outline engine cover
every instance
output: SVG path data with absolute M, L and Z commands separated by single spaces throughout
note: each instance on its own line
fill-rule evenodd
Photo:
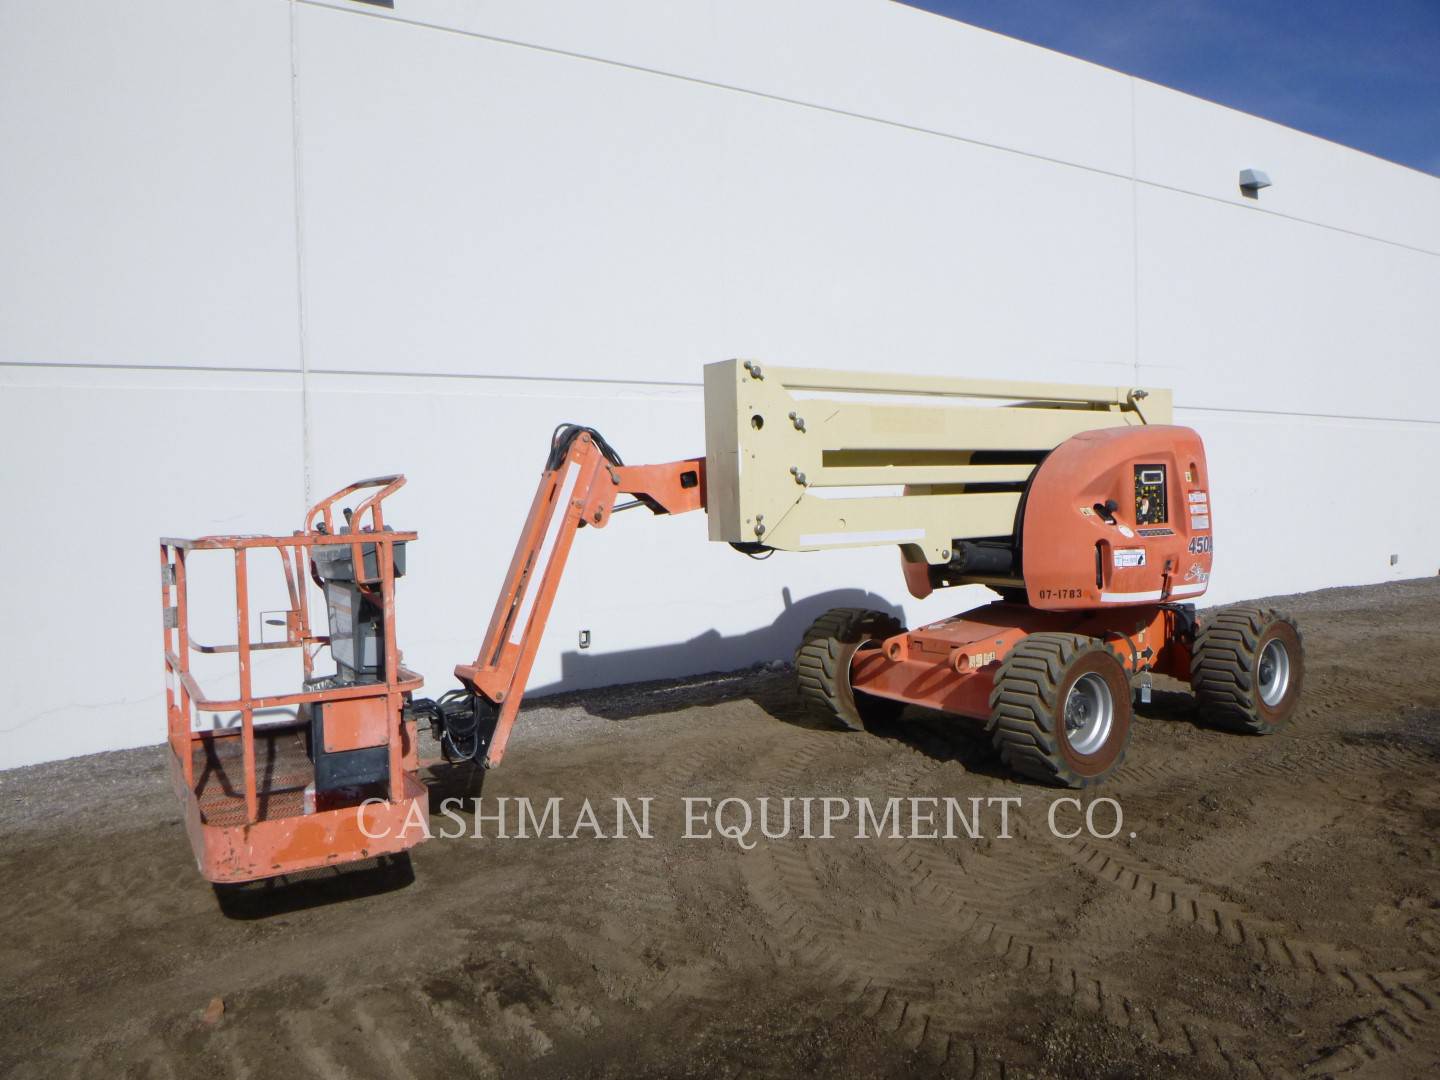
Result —
M 1200 596 L 1208 586 L 1213 557 L 1212 520 L 1204 445 L 1196 431 L 1180 426 L 1158 425 L 1095 430 L 1075 435 L 1059 445 L 1037 469 L 1027 492 L 1022 518 L 1021 557 L 1029 604 L 1041 610 L 1064 610 L 1158 603 Z

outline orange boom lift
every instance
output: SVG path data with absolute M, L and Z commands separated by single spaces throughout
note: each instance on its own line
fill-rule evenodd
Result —
M 1268 609 L 1240 608 L 1203 618 L 1192 603 L 1207 588 L 1213 559 L 1209 474 L 1199 434 L 1168 424 L 1168 392 L 776 369 L 726 361 L 706 368 L 706 457 L 630 467 L 594 429 L 566 424 L 557 429 L 480 653 L 454 670 L 462 685 L 434 700 L 414 697 L 422 678 L 402 666 L 394 601 L 414 533 L 395 531 L 383 519 L 384 500 L 406 482 L 398 475 L 356 482 L 319 502 L 291 536 L 218 536 L 160 541 L 171 768 L 199 869 L 211 882 L 242 882 L 396 853 L 425 838 L 426 801 L 416 727 L 427 722 L 448 761 L 500 764 L 573 541 L 580 528 L 606 528 L 615 512 L 641 507 L 660 515 L 707 509 L 711 535 L 747 553 L 895 544 L 912 595 L 961 584 L 985 584 L 1000 595 L 995 603 L 909 631 L 884 613 L 836 608 L 813 623 L 795 653 L 797 692 L 813 715 L 854 730 L 916 704 L 985 723 L 1002 760 L 1022 776 L 1073 788 L 1097 783 L 1119 766 L 1129 741 L 1134 694 L 1146 701 L 1156 672 L 1191 683 L 1205 717 L 1220 727 L 1259 735 L 1277 730 L 1293 713 L 1303 681 L 1303 644 L 1293 619 Z M 189 635 L 187 562 L 201 551 L 229 551 L 234 573 L 235 644 L 201 645 Z M 251 641 L 250 556 L 275 550 L 288 597 L 282 641 Z M 288 694 L 255 693 L 252 665 L 258 652 L 298 650 L 302 688 Z M 234 654 L 239 694 L 222 700 L 207 697 L 192 670 L 193 654 Z M 310 614 L 311 582 L 326 600 L 327 633 L 315 633 Z M 233 724 L 196 729 L 199 711 L 234 716 Z M 334 508 L 352 495 L 359 500 L 337 524 Z M 327 649 L 334 672 L 315 673 L 320 651 Z

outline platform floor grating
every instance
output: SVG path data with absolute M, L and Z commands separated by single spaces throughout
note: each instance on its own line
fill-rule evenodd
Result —
M 301 816 L 304 811 L 304 790 L 314 779 L 313 767 L 306 751 L 306 740 L 302 729 L 287 728 L 274 731 L 257 730 L 254 739 L 259 820 Z M 246 820 L 242 739 L 236 736 L 198 740 L 192 749 L 196 796 L 203 821 L 209 825 L 228 826 L 244 824 Z

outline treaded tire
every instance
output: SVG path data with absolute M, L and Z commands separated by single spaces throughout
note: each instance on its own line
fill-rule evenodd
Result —
M 817 619 L 805 633 L 795 655 L 797 690 L 808 715 L 815 719 L 849 730 L 864 730 L 867 724 L 882 723 L 896 719 L 905 707 L 901 702 L 853 691 L 849 681 L 850 662 L 856 651 L 870 643 L 877 643 L 904 630 L 898 619 L 881 612 L 857 608 L 835 608 Z
M 1017 773 L 1041 782 L 1080 789 L 1100 781 L 1122 763 L 1130 739 L 1132 714 L 1129 676 L 1116 653 L 1099 639 L 1072 633 L 1043 632 L 1027 635 L 1003 660 L 990 697 L 992 738 L 1003 762 Z M 1082 754 L 1071 743 L 1063 717 L 1070 690 L 1085 675 L 1094 673 L 1108 687 L 1112 712 L 1109 729 L 1101 744 Z
M 1294 618 L 1273 609 L 1247 606 L 1226 609 L 1203 620 L 1192 652 L 1191 681 L 1201 718 L 1214 726 L 1245 734 L 1272 734 L 1284 726 L 1293 715 L 1304 681 L 1304 641 Z M 1264 699 L 1260 674 L 1261 659 L 1272 640 L 1281 643 L 1288 658 L 1288 677 L 1282 696 L 1268 704 Z

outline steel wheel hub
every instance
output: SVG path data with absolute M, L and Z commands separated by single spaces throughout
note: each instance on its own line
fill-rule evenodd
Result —
M 1258 668 L 1259 691 L 1262 702 L 1267 706 L 1274 707 L 1283 699 L 1288 689 L 1290 674 L 1290 659 L 1288 650 L 1282 641 L 1277 638 L 1267 642 L 1261 652 Z
M 1107 742 L 1114 720 L 1114 701 L 1108 682 L 1097 673 L 1089 672 L 1080 676 L 1067 692 L 1063 713 L 1067 741 L 1075 752 L 1082 755 L 1091 755 Z

